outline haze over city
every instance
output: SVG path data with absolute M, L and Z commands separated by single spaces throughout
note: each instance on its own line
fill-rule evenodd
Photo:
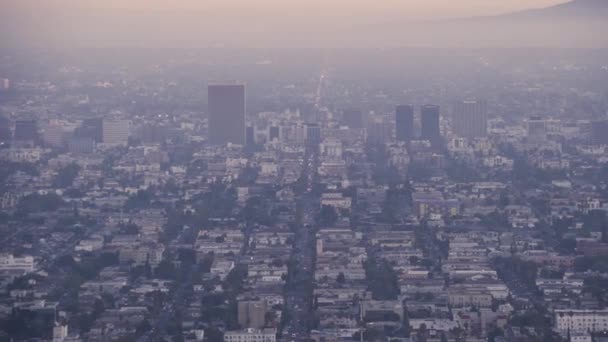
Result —
M 0 0 L 0 342 L 608 342 L 608 0 Z
M 565 4 L 564 0 L 529 0 L 489 1 L 472 0 L 454 1 L 389 0 L 279 1 L 268 0 L 254 1 L 235 0 L 223 1 L 71 1 L 27 1 L 4 2 L 0 34 L 6 43 L 16 47 L 48 47 L 52 46 L 93 47 L 177 47 L 198 48 L 211 46 L 317 48 L 340 47 L 393 47 L 397 46 L 424 47 L 500 47 L 529 46 L 592 47 L 606 45 L 606 36 L 600 34 L 606 25 L 605 20 L 597 20 L 603 13 L 590 10 L 583 15 L 573 14 L 567 22 L 550 17 L 541 16 L 524 22 L 499 16 L 517 12 Z M 592 7 L 603 2 L 599 0 L 577 0 L 579 4 Z M 491 20 L 477 21 L 476 17 L 498 16 Z M 558 29 L 560 34 L 553 34 Z

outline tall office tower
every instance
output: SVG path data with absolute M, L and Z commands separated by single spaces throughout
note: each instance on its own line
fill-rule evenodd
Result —
M 388 124 L 384 117 L 370 117 L 367 124 L 366 134 L 366 140 L 368 143 L 383 144 L 389 141 L 391 136 L 391 128 Z
M 247 146 L 251 146 L 255 145 L 255 128 L 252 126 L 247 126 L 246 129 L 246 144 Z
M 245 91 L 245 84 L 233 83 L 231 84 L 209 84 L 208 89 L 209 137 L 209 143 L 216 145 L 223 145 L 230 143 L 244 145 L 246 141 L 245 132 L 245 112 L 246 108 Z
M 56 147 L 61 146 L 64 144 L 66 136 L 63 125 L 59 122 L 55 121 L 51 121 L 45 126 L 44 126 L 42 134 L 42 139 L 46 146 L 52 146 Z
M 280 136 L 280 130 L 278 126 L 270 126 L 269 129 L 269 141 L 273 141 L 275 139 L 279 140 Z
M 396 109 L 395 115 L 396 129 L 396 137 L 398 141 L 409 141 L 413 139 L 414 135 L 414 107 L 411 105 L 399 105 Z
M 104 144 L 115 145 L 127 145 L 130 132 L 130 122 L 126 120 L 110 120 L 104 119 L 102 127 L 103 141 Z
M 74 136 L 68 140 L 68 150 L 72 153 L 91 153 L 95 150 L 96 142 L 91 138 Z
M 239 300 L 237 306 L 237 318 L 238 322 L 242 327 L 253 328 L 262 328 L 266 323 L 266 319 L 267 305 L 266 301 L 262 299 L 253 298 L 251 299 Z
M 142 126 L 139 130 L 139 134 L 141 139 L 143 143 L 160 143 L 165 141 L 169 136 L 169 127 L 163 125 L 147 123 Z
M 10 86 L 10 80 L 7 78 L 0 78 L 0 90 L 9 90 Z
M 30 141 L 34 142 L 38 140 L 39 136 L 38 133 L 38 129 L 36 120 L 17 120 L 15 123 L 14 140 L 19 141 Z
M 306 141 L 307 145 L 312 146 L 318 146 L 322 140 L 321 135 L 321 129 L 319 125 L 317 124 L 307 124 L 306 127 Z
M 440 129 L 439 125 L 440 119 L 440 107 L 437 105 L 424 105 L 421 109 L 421 138 L 424 139 L 429 140 L 433 143 L 436 143 L 440 138 Z
M 363 113 L 361 110 L 355 109 L 346 109 L 343 114 L 342 123 L 352 129 L 359 129 L 363 128 Z
M 84 137 L 93 139 L 97 143 L 103 142 L 103 122 L 102 118 L 91 118 L 87 119 L 84 119 L 80 127 L 75 130 L 75 136 L 80 137 Z
M 254 126 L 254 140 L 256 144 L 264 145 L 268 140 L 269 134 L 268 126 L 267 128 L 266 126 L 262 127 Z
M 302 144 L 306 143 L 307 137 L 307 126 L 303 124 L 299 123 L 293 126 L 292 127 L 292 141 L 298 144 Z
M 483 101 L 462 101 L 455 105 L 453 114 L 453 133 L 460 137 L 472 138 L 479 137 L 483 137 L 487 135 L 487 104 Z
M 0 144 L 4 142 L 7 142 L 11 140 L 11 122 L 9 119 L 2 115 L 0 115 Z
M 601 120 L 599 121 L 594 121 L 591 126 L 591 138 L 593 145 L 608 145 L 608 120 Z
M 535 116 L 528 119 L 526 124 L 527 130 L 528 139 L 533 142 L 540 142 L 546 139 L 546 125 L 545 120 L 540 117 Z

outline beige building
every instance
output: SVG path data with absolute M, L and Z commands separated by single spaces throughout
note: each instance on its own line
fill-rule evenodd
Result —
M 246 299 L 238 302 L 238 322 L 241 327 L 246 328 L 252 328 L 259 329 L 265 326 L 265 318 L 267 310 L 267 306 L 266 301 L 257 299 Z
M 470 289 L 462 288 L 457 289 L 450 289 L 448 292 L 448 296 L 449 304 L 453 307 L 469 307 L 486 308 L 491 307 L 492 303 L 492 296 L 489 292 L 483 291 L 475 291 Z

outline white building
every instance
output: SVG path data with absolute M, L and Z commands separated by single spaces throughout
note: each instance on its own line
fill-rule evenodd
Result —
M 593 342 L 593 340 L 591 334 L 587 332 L 582 332 L 578 333 L 570 334 L 570 342 Z
M 214 259 L 211 268 L 210 273 L 215 277 L 219 277 L 222 282 L 234 267 L 234 263 L 233 261 L 225 260 L 220 260 Z
M 271 162 L 263 162 L 261 163 L 260 164 L 260 174 L 263 176 L 277 176 L 279 172 L 279 167 L 277 163 Z
M 335 208 L 351 210 L 352 200 L 350 197 L 345 197 L 340 193 L 323 193 L 321 200 L 321 206 L 331 206 Z
M 68 334 L 68 326 L 67 325 L 59 324 L 53 327 L 53 342 L 62 342 L 67 338 Z
M 5 271 L 18 271 L 26 273 L 29 272 L 33 272 L 35 268 L 35 262 L 33 256 L 16 257 L 11 254 L 0 254 L 0 272 Z
M 608 331 L 608 310 L 556 310 L 555 313 L 556 330 L 565 337 L 569 332 L 572 333 L 585 332 Z
M 339 139 L 333 138 L 326 138 L 322 143 L 320 147 L 321 151 L 322 154 L 329 157 L 342 158 L 343 148 L 342 143 Z
M 224 334 L 224 342 L 276 342 L 276 329 L 253 329 L 248 329 L 236 331 L 229 331 Z
M 9 149 L 5 149 L 0 152 L 0 159 L 15 162 L 27 162 L 34 163 L 40 160 L 43 154 L 43 150 L 36 148 L 11 148 Z

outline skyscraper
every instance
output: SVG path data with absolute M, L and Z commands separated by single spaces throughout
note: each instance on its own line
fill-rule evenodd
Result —
M 89 118 L 83 120 L 81 126 L 76 130 L 75 135 L 79 137 L 84 137 L 91 138 L 97 143 L 103 142 L 103 118 Z
M 306 127 L 306 139 L 307 145 L 312 146 L 318 146 L 322 140 L 321 135 L 321 127 L 317 124 L 307 124 Z
M 592 143 L 596 145 L 608 145 L 608 120 L 601 120 L 592 122 L 591 131 Z
M 528 139 L 532 142 L 541 142 L 545 140 L 547 135 L 546 128 L 546 121 L 542 118 L 537 116 L 533 116 L 528 119 L 526 123 Z
M 460 137 L 472 138 L 477 137 L 483 137 L 487 135 L 487 104 L 483 101 L 463 101 L 457 103 L 454 108 L 453 117 L 453 133 Z
M 421 109 L 421 138 L 424 139 L 429 140 L 435 144 L 440 138 L 440 129 L 439 125 L 440 117 L 440 107 L 437 105 L 424 105 Z
M 63 126 L 61 122 L 55 121 L 50 121 L 44 128 L 42 134 L 42 139 L 46 146 L 51 146 L 55 146 L 53 147 L 61 146 L 65 143 L 66 133 Z
M 374 116 L 369 119 L 367 124 L 366 137 L 366 142 L 374 144 L 383 144 L 389 141 L 391 137 L 391 128 L 383 116 Z
M 253 328 L 262 328 L 265 324 L 265 315 L 267 311 L 267 304 L 265 300 L 255 299 L 248 299 L 239 301 L 237 307 L 237 315 L 239 324 L 244 327 Z
M 396 129 L 396 137 L 398 141 L 409 141 L 413 139 L 414 133 L 414 107 L 411 105 L 399 105 L 396 109 L 395 115 Z
M 11 140 L 11 121 L 7 118 L 4 116 L 0 115 L 0 144 L 4 142 L 7 142 Z
M 246 144 L 247 146 L 251 146 L 255 145 L 255 128 L 252 126 L 247 126 L 246 129 Z
M 139 134 L 142 142 L 147 143 L 159 143 L 165 141 L 169 136 L 169 128 L 166 126 L 157 124 L 149 123 L 145 123 L 139 130 Z
M 39 137 L 38 132 L 38 126 L 36 120 L 17 120 L 15 123 L 14 140 L 19 141 L 37 141 Z
M 245 145 L 245 85 L 240 83 L 209 84 L 208 89 L 209 137 L 209 143 L 216 145 L 223 145 L 229 143 Z
M 103 144 L 116 145 L 127 145 L 130 132 L 130 122 L 126 120 L 110 120 L 104 119 L 102 128 L 103 140 Z
M 277 126 L 270 126 L 269 129 L 269 141 L 274 141 L 272 140 L 276 139 L 278 140 L 280 136 L 280 128 Z
M 363 114 L 361 110 L 357 109 L 348 109 L 344 111 L 343 116 L 343 124 L 347 126 L 352 129 L 359 129 L 363 128 Z

